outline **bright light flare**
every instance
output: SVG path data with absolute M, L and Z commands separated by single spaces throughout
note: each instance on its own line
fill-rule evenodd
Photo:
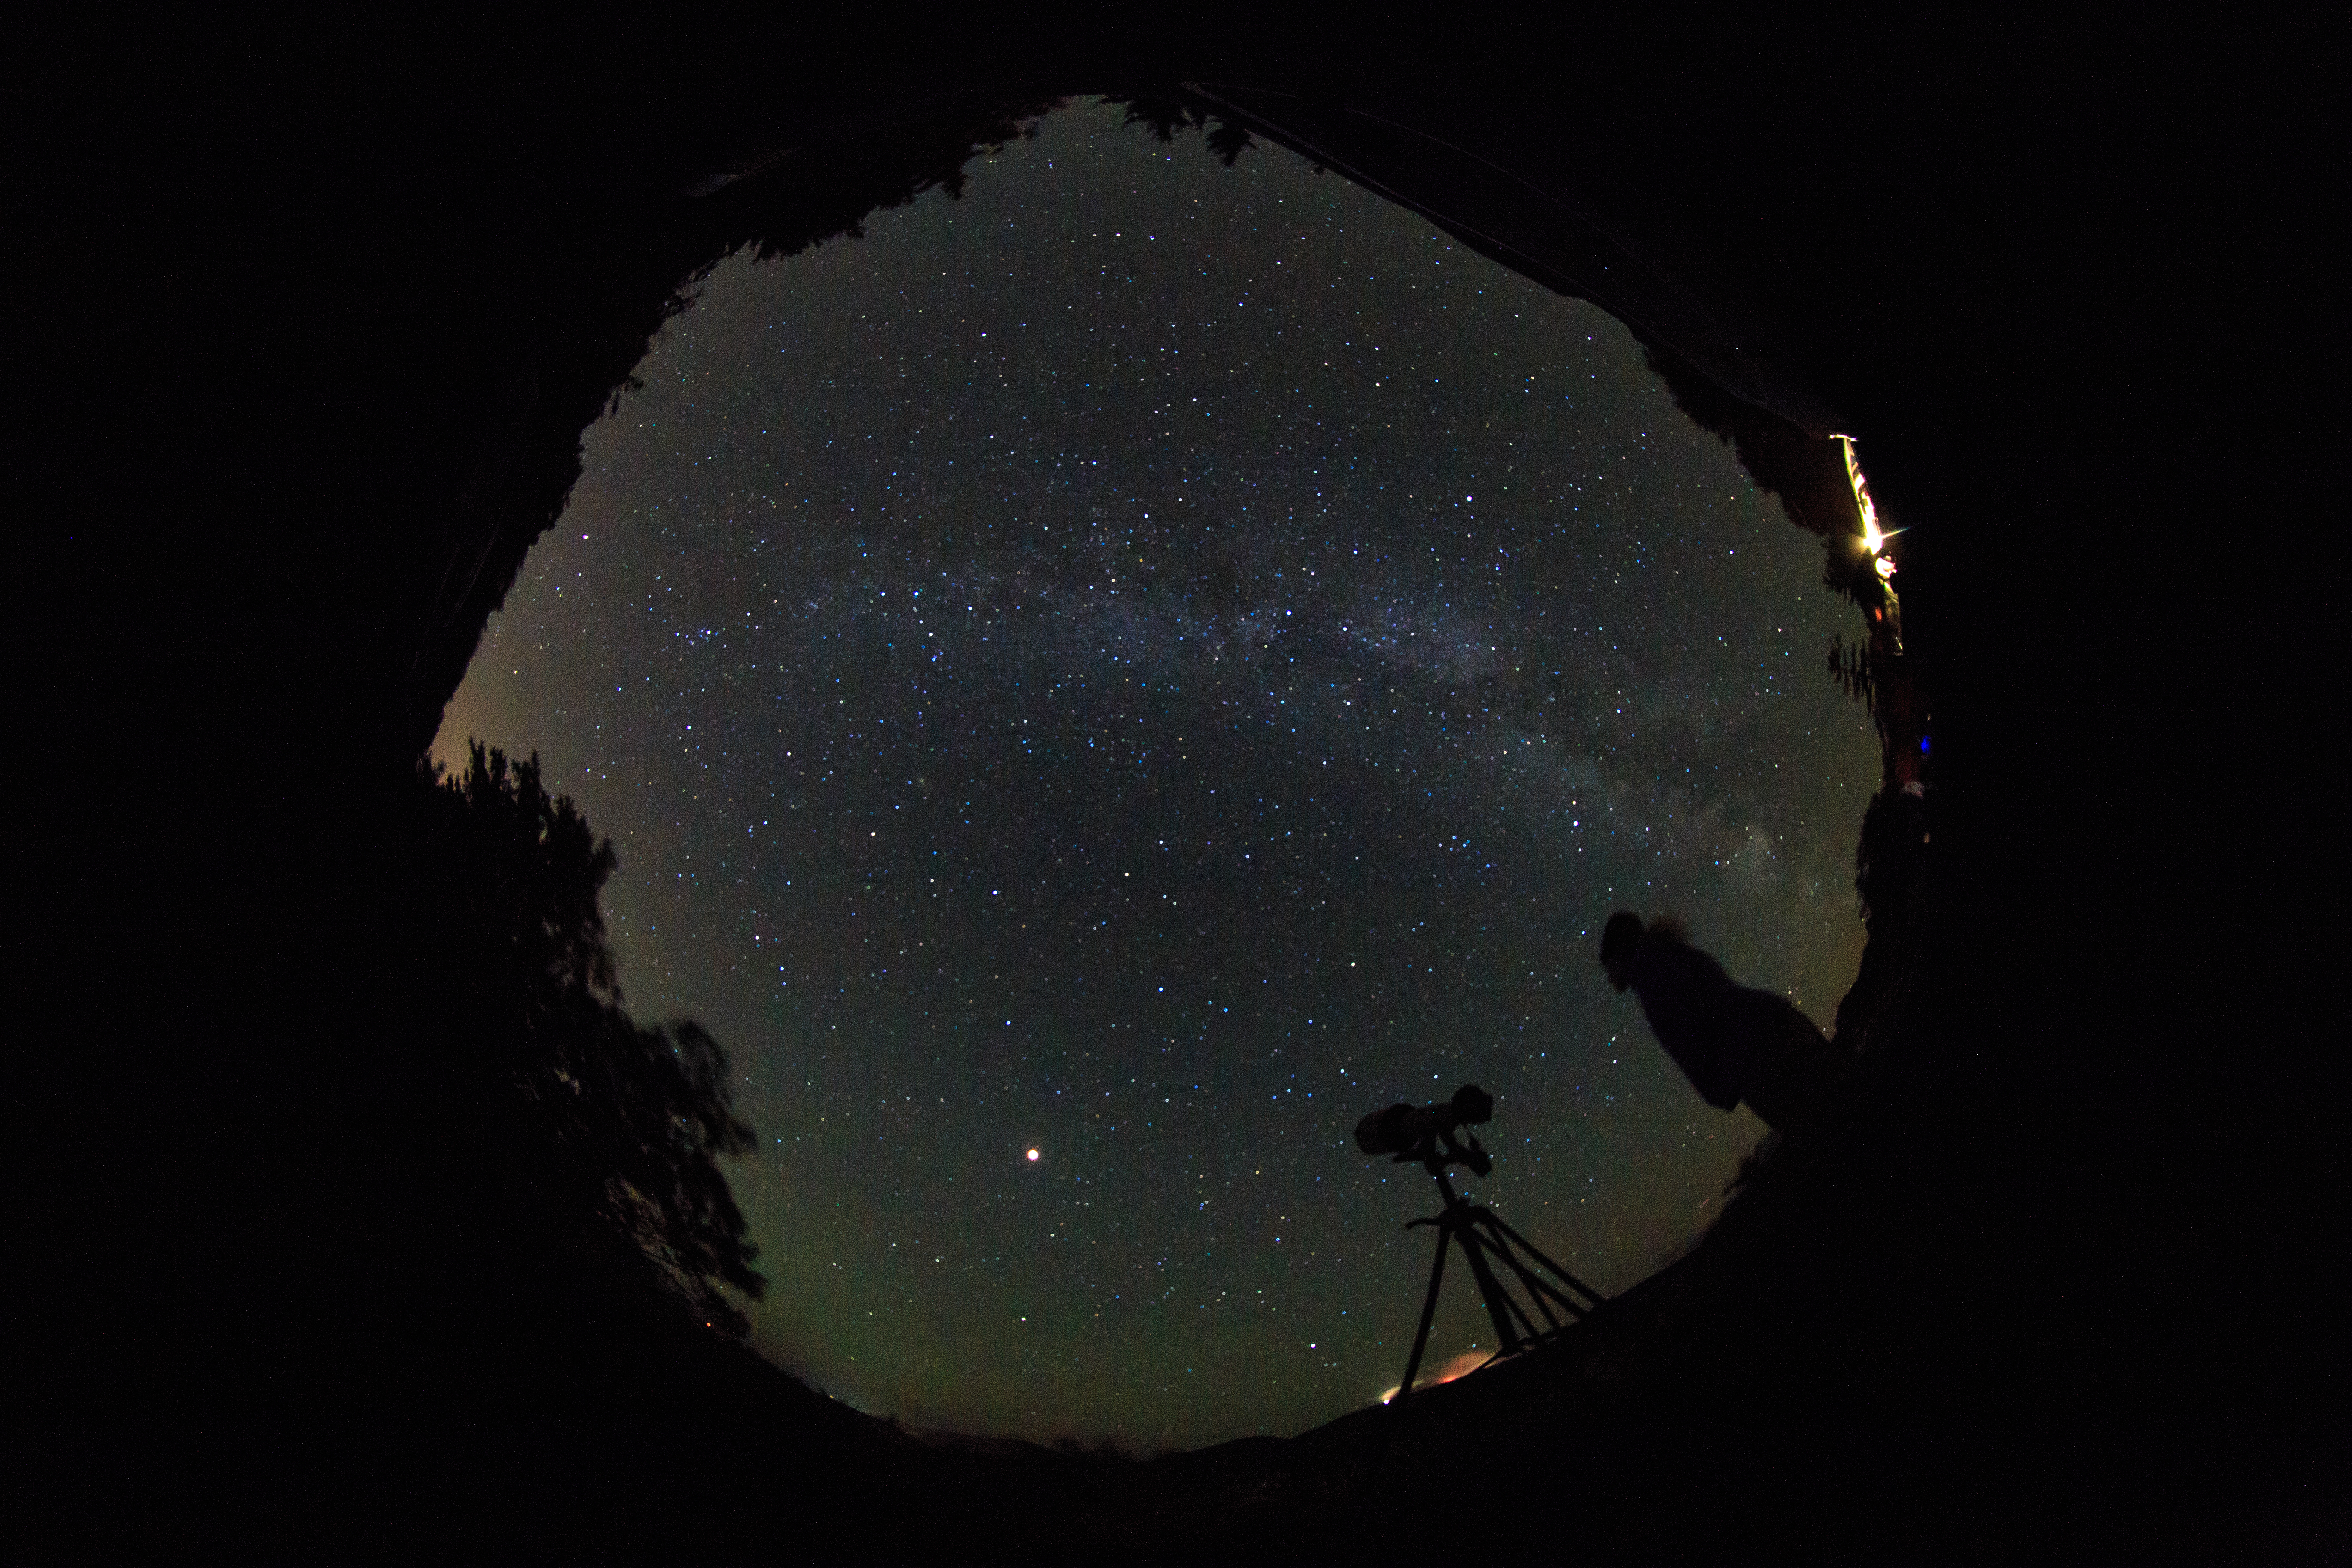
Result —
M 1899 601 L 1892 581 L 1897 571 L 1897 563 L 1885 552 L 1892 536 L 1904 531 L 1883 529 L 1864 475 L 1859 462 L 1853 439 L 1849 436 L 1839 434 L 1832 437 L 1840 442 L 1846 472 L 1863 527 L 1858 542 L 1870 559 L 1873 571 L 1882 585 L 1884 605 L 1869 606 L 1872 620 L 1891 636 L 1891 652 L 1899 655 L 1902 649 L 1898 625 L 1889 623 L 1887 611 L 1899 609 Z
M 1851 437 L 1840 434 L 1834 437 L 1841 442 L 1844 466 L 1862 521 L 1862 542 L 1866 552 L 1874 556 L 1880 555 L 1888 541 L 1898 530 L 1889 531 L 1882 529 L 1866 479 L 1859 464 L 1854 443 Z M 1882 578 L 1891 575 L 1891 571 L 1881 558 L 1880 572 Z
M 1025 1158 L 1028 1162 L 1036 1163 L 1041 1159 L 1041 1149 L 1033 1147 L 1025 1151 Z

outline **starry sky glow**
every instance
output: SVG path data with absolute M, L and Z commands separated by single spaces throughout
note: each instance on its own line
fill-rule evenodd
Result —
M 1879 764 L 1868 721 L 1822 668 L 1842 607 L 1820 584 L 1821 552 L 1671 401 L 1622 325 L 1465 252 L 1412 216 L 1265 146 L 1223 169 L 1192 135 L 1166 146 L 1093 105 L 1065 110 L 972 172 L 960 202 L 935 193 L 809 255 L 719 267 L 638 370 L 643 385 L 586 436 L 586 475 L 488 632 L 435 747 L 452 759 L 470 734 L 544 763 L 621 855 L 606 901 L 633 1011 L 701 1019 L 730 1051 L 762 1149 L 731 1167 L 772 1288 L 753 1316 L 761 1349 L 862 1408 L 956 1429 L 1173 1447 L 1307 1427 L 1375 1398 L 1401 1372 L 1427 1269 L 1428 1178 L 1358 1154 L 1349 1132 L 1363 1111 L 1477 1081 L 1498 1096 L 1484 1199 L 1591 1284 L 1622 1290 L 1688 1243 L 1761 1125 L 1700 1102 L 1597 969 L 1597 931 L 1612 908 L 1676 911 L 1744 983 L 1784 990 L 1825 1024 L 1860 957 L 1852 847 Z M 1490 1333 L 1466 1281 L 1451 1278 L 1430 1353 L 1439 1365 Z

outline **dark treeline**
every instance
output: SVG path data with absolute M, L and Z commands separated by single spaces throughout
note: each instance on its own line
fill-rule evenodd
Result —
M 646 1026 L 626 1013 L 598 898 L 618 860 L 567 798 L 551 798 L 542 785 L 536 756 L 517 765 L 475 743 L 467 770 L 444 781 L 420 771 L 397 828 L 406 852 L 387 868 L 400 884 L 408 926 L 427 952 L 417 967 L 418 993 L 444 1022 L 431 1071 L 447 1084 L 442 1110 L 498 1138 L 513 1179 L 532 1188 L 551 1226 L 575 1237 L 583 1251 L 625 1268 L 631 1249 L 709 1325 L 741 1337 L 749 1324 L 720 1287 L 757 1299 L 764 1288 L 740 1215 L 716 1157 L 750 1149 L 753 1131 L 731 1112 L 725 1052 L 698 1024 Z

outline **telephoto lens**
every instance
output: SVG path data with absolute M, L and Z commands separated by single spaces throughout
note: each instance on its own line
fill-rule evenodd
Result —
M 1492 1119 L 1494 1098 L 1475 1085 L 1465 1085 L 1445 1103 L 1418 1108 L 1402 1101 L 1366 1116 L 1358 1122 L 1354 1134 L 1360 1149 L 1368 1155 L 1391 1154 L 1399 1163 L 1418 1160 L 1431 1164 L 1433 1172 L 1447 1163 L 1459 1163 L 1484 1175 L 1491 1165 L 1474 1136 L 1465 1146 L 1455 1140 L 1454 1131 L 1465 1123 L 1484 1123 Z
M 1401 1102 L 1364 1116 L 1356 1126 L 1355 1136 L 1361 1152 L 1372 1156 L 1405 1152 L 1412 1141 L 1411 1124 L 1416 1116 L 1415 1107 Z

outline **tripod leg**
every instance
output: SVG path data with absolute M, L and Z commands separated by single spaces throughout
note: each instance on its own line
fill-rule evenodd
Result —
M 1529 1342 L 1537 1342 L 1561 1326 L 1546 1297 L 1546 1287 L 1540 1279 L 1533 1277 L 1508 1247 L 1495 1237 L 1480 1234 L 1479 1238 L 1485 1249 L 1511 1270 L 1544 1317 L 1543 1327 L 1538 1327 L 1535 1318 L 1509 1291 L 1497 1274 L 1498 1295 L 1518 1326 L 1521 1340 Z M 1506 1342 L 1506 1350 L 1514 1348 Z
M 1549 1270 L 1594 1306 L 1600 1305 L 1604 1299 L 1570 1274 L 1497 1216 L 1487 1211 L 1484 1216 L 1506 1237 L 1537 1263 Z M 1580 1316 L 1589 1308 L 1577 1308 Z
M 1437 1224 L 1437 1246 L 1423 1310 L 1402 1384 L 1393 1400 L 1400 1406 L 1410 1397 L 1431 1330 L 1443 1280 L 1447 1252 L 1453 1232 L 1450 1215 Z
M 1487 1244 L 1474 1223 L 1463 1227 L 1457 1234 L 1499 1340 L 1501 1350 L 1507 1352 L 1517 1350 L 1521 1337 L 1509 1314 L 1517 1309 L 1495 1277 L 1483 1252 Z
M 1556 1303 L 1567 1311 L 1571 1319 L 1582 1315 L 1582 1309 L 1532 1271 L 1502 1239 L 1488 1237 L 1486 1243 L 1514 1273 L 1537 1309 L 1542 1313 L 1547 1327 L 1542 1331 L 1536 1330 L 1531 1317 L 1526 1323 L 1531 1339 L 1559 1329 L 1564 1325 L 1553 1310 Z

